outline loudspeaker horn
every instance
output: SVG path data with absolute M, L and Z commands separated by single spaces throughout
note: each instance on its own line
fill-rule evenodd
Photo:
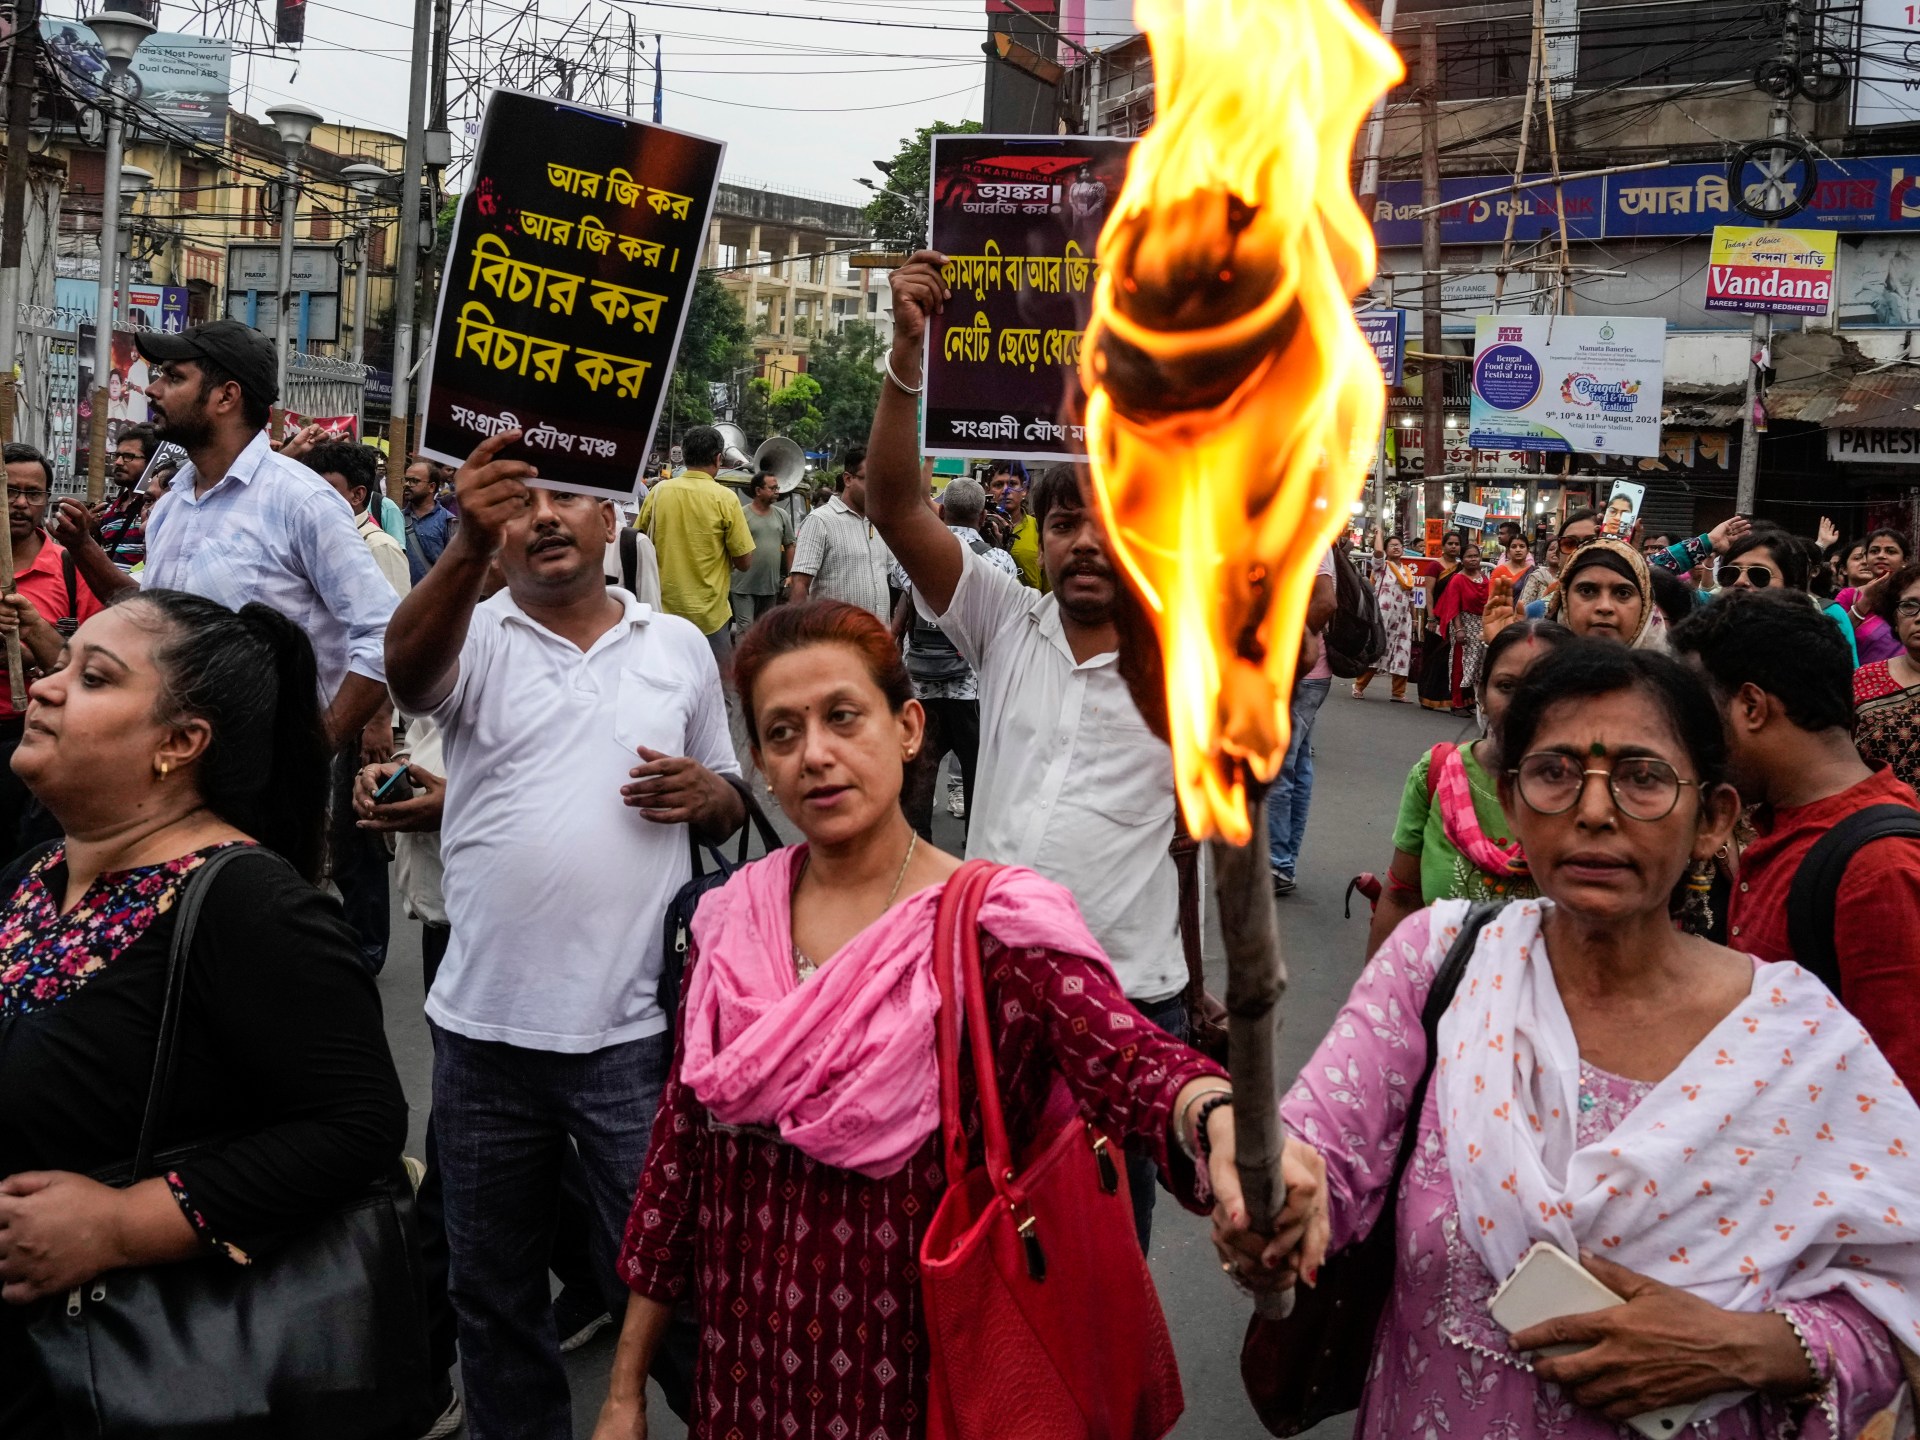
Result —
M 806 455 L 797 443 L 785 436 L 771 436 L 753 453 L 752 468 L 757 472 L 770 466 L 778 481 L 779 492 L 784 495 L 792 492 L 800 485 L 806 474 Z

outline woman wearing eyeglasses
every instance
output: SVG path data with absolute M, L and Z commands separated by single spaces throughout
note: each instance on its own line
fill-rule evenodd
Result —
M 1897 778 L 1911 786 L 1920 781 L 1920 564 L 1908 564 L 1896 572 L 1885 586 L 1880 614 L 1900 642 L 1902 651 L 1893 657 L 1864 664 L 1854 674 L 1854 696 L 1858 721 L 1854 739 L 1864 759 L 1886 762 Z
M 1724 779 L 1726 744 L 1720 716 L 1699 677 L 1669 656 L 1575 640 L 1538 661 L 1517 686 L 1502 727 L 1500 800 L 1542 897 L 1510 903 L 1479 930 L 1431 1046 L 1419 1018 L 1469 907 L 1449 900 L 1408 918 L 1380 949 L 1282 1107 L 1294 1159 L 1327 1172 L 1295 1263 L 1304 1276 L 1370 1232 L 1393 1196 L 1397 1267 L 1354 1435 L 1370 1440 L 1426 1434 L 1618 1440 L 1618 1421 L 1676 1404 L 1724 1440 L 1857 1436 L 1899 1399 L 1903 1377 L 1889 1333 L 1911 1339 L 1920 1323 L 1920 1227 L 1910 1225 L 1920 1111 L 1866 1034 L 1807 972 L 1720 948 L 1675 924 L 1698 873 L 1731 834 L 1740 800 Z M 1559 1248 L 1626 1303 L 1507 1332 L 1488 1309 L 1496 1288 L 1536 1243 Z M 1409 1109 L 1419 1130 L 1404 1174 L 1394 1173 Z

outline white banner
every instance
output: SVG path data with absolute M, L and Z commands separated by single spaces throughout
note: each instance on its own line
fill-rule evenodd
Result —
M 1477 317 L 1469 444 L 1477 448 L 1646 456 L 1660 455 L 1665 319 L 1633 317 L 1496 315 Z
M 1920 7 L 1901 0 L 1861 0 L 1852 122 L 1859 127 L 1911 124 L 1920 119 Z

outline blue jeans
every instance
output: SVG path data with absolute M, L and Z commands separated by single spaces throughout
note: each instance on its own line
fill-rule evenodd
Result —
M 434 1025 L 433 1113 L 450 1261 L 449 1288 L 457 1320 L 468 1420 L 474 1440 L 572 1440 L 572 1412 L 547 1279 L 568 1146 L 576 1147 L 586 1176 L 591 1221 L 590 1250 L 609 1297 L 626 1293 L 617 1275 L 617 1257 L 671 1058 L 669 1032 L 579 1055 L 540 1051 L 464 1037 Z
M 1294 876 L 1306 828 L 1313 784 L 1313 764 L 1310 740 L 1317 714 L 1330 689 L 1330 678 L 1297 680 L 1290 702 L 1291 736 L 1283 767 L 1267 797 L 1270 864 L 1272 869 L 1289 877 Z

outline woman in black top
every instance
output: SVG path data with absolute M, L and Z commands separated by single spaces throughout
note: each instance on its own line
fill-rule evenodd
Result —
M 364 1190 L 400 1153 L 407 1111 L 383 1032 L 377 993 L 337 907 L 316 888 L 328 772 L 313 657 L 307 638 L 280 614 L 256 603 L 236 612 L 180 592 L 142 592 L 88 620 L 70 641 L 57 670 L 35 683 L 14 768 L 61 823 L 67 839 L 0 877 L 0 1249 L 0 1435 L 12 1440 L 59 1434 L 49 1392 L 24 1335 L 35 1304 L 108 1270 L 209 1255 L 238 1264 Z M 153 1064 L 175 904 L 186 877 L 210 855 L 228 846 L 256 846 L 212 879 L 189 953 L 172 1098 L 158 1128 L 156 1152 L 196 1147 L 175 1169 L 118 1190 L 85 1177 L 126 1163 L 134 1151 Z

